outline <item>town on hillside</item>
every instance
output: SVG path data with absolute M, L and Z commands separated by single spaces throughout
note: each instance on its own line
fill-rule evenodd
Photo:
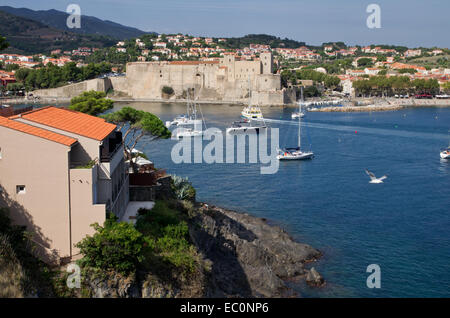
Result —
M 98 77 L 111 77 L 124 75 L 127 62 L 152 62 L 158 65 L 178 61 L 217 62 L 225 56 L 233 55 L 236 61 L 259 61 L 262 54 L 270 52 L 273 57 L 273 68 L 271 72 L 280 76 L 282 88 L 292 87 L 305 86 L 305 97 L 318 97 L 331 93 L 349 97 L 368 96 L 389 96 L 404 97 L 413 95 L 419 97 L 446 96 L 450 91 L 450 50 L 446 48 L 409 48 L 400 46 L 372 45 L 363 47 L 359 46 L 348 46 L 343 42 L 325 43 L 318 47 L 304 45 L 297 48 L 286 48 L 282 42 L 277 48 L 270 44 L 236 43 L 235 39 L 200 37 L 178 34 L 146 34 L 140 37 L 116 42 L 115 46 L 106 48 L 90 47 L 82 47 L 69 51 L 55 50 L 31 56 L 6 53 L 0 53 L 0 83 L 2 96 L 23 95 L 33 90 L 58 87 L 68 84 Z M 385 84 L 374 85 L 375 79 L 379 82 L 384 80 Z M 380 89 L 387 85 L 389 89 Z

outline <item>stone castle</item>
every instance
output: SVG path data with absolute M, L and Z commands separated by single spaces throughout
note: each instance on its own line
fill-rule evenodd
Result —
M 188 89 L 195 88 L 197 100 L 215 102 L 246 103 L 250 102 L 255 105 L 282 105 L 296 103 L 296 92 L 292 89 L 281 88 L 281 75 L 273 74 L 274 68 L 272 52 L 261 53 L 258 60 L 247 61 L 237 60 L 234 54 L 227 54 L 218 60 L 204 61 L 135 62 L 126 64 L 126 76 L 91 80 L 53 89 L 35 91 L 33 95 L 43 97 L 70 98 L 78 95 L 87 90 L 93 90 L 106 92 L 114 90 L 115 95 L 126 99 L 155 101 L 163 99 L 162 88 L 166 86 L 171 87 L 175 93 L 169 99 L 184 99 Z M 249 87 L 251 92 L 249 97 Z
M 174 92 L 173 98 L 184 98 L 188 88 L 195 88 L 199 100 L 213 101 L 248 102 L 249 98 L 249 87 L 251 91 L 251 103 L 259 105 L 281 105 L 295 102 L 295 92 L 281 88 L 281 76 L 273 73 L 273 57 L 271 52 L 261 53 L 259 60 L 247 61 L 236 60 L 235 54 L 228 54 L 218 60 L 208 61 L 183 61 L 161 62 L 136 62 L 127 64 L 126 77 L 122 78 L 118 77 L 110 79 L 115 92 L 122 92 L 134 99 L 160 99 L 162 95 L 162 87 L 167 86 L 173 88 Z

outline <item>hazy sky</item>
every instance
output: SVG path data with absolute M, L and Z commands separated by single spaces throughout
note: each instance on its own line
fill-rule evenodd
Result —
M 187 33 L 199 36 L 231 37 L 245 35 L 251 33 L 263 33 L 290 38 L 315 45 L 331 41 L 343 41 L 349 44 L 391 44 L 406 45 L 411 47 L 422 46 L 430 47 L 435 46 L 450 47 L 450 0 L 311 0 L 307 1 L 301 0 L 70 0 L 0 0 L 1 4 L 16 7 L 26 7 L 32 9 L 56 9 L 64 12 L 68 4 L 73 3 L 79 4 L 83 15 L 91 15 L 148 31 L 154 31 L 160 33 Z M 366 9 L 371 2 L 381 6 L 381 29 L 369 29 L 366 25 L 367 16 Z

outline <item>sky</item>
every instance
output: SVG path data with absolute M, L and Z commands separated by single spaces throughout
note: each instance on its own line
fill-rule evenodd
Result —
M 16 7 L 24 7 L 36 10 L 54 9 L 64 11 L 70 3 L 79 4 L 83 15 L 94 16 L 104 20 L 109 20 L 146 31 L 152 31 L 160 33 L 180 33 L 198 36 L 225 37 L 236 37 L 248 34 L 268 34 L 305 42 L 311 45 L 319 45 L 325 42 L 333 42 L 342 41 L 350 45 L 386 44 L 403 45 L 410 47 L 450 47 L 450 0 L 440 0 L 302 0 L 70 0 L 0 0 L 0 4 Z M 379 5 L 381 10 L 381 28 L 367 28 L 366 21 L 369 15 L 366 11 L 367 6 L 373 3 Z

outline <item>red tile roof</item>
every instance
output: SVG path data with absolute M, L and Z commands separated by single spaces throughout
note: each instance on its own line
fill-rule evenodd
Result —
M 0 117 L 0 126 L 8 128 L 28 134 L 32 135 L 58 143 L 65 145 L 69 147 L 77 142 L 77 140 L 73 138 L 66 136 L 53 132 L 40 128 L 36 127 L 23 123 L 11 119 Z
M 171 65 L 191 65 L 208 64 L 219 64 L 219 61 L 172 61 L 168 63 Z
M 47 126 L 96 140 L 100 141 L 104 139 L 112 132 L 116 129 L 116 125 L 107 122 L 101 118 L 62 108 L 58 108 L 53 106 L 49 106 L 28 112 L 19 115 L 21 118 Z

